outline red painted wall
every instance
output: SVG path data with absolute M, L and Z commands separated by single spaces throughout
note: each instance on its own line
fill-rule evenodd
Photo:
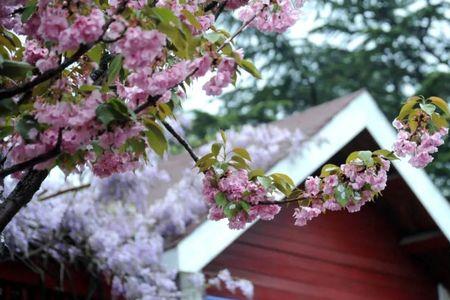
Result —
M 367 204 L 360 213 L 352 214 L 345 212 L 331 212 L 312 221 L 305 227 L 294 227 L 292 217 L 293 207 L 284 210 L 271 222 L 260 221 L 245 233 L 207 266 L 205 271 L 214 272 L 227 267 L 233 275 L 251 280 L 255 286 L 255 299 L 332 299 L 336 300 L 367 299 L 423 300 L 437 299 L 436 283 L 413 261 L 398 246 L 398 239 L 392 226 L 383 214 L 375 208 L 373 204 Z M 208 291 L 212 295 L 221 295 L 216 291 Z

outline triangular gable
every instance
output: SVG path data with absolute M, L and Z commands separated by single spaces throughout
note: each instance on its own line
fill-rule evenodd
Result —
M 268 173 L 279 172 L 289 175 L 298 185 L 325 163 L 366 128 L 381 148 L 391 149 L 396 137 L 395 131 L 389 122 L 379 109 L 374 100 L 367 91 L 361 91 L 354 94 L 345 101 L 336 102 L 340 110 L 336 115 L 331 118 L 310 138 L 310 142 L 299 152 L 293 154 L 278 162 Z M 248 224 L 244 230 L 230 230 L 227 225 L 227 220 L 215 221 L 207 220 L 201 224 L 190 234 L 180 241 L 176 246 L 165 253 L 163 259 L 167 266 L 183 272 L 198 272 L 242 234 L 253 224 Z M 446 237 L 450 242 L 450 205 L 423 170 L 411 167 L 406 161 L 394 161 L 394 166 Z M 313 115 L 321 112 L 317 106 L 314 111 L 309 111 Z

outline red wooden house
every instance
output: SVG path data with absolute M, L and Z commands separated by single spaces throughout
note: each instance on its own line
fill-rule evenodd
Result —
M 447 292 L 450 288 L 450 205 L 422 170 L 414 169 L 404 162 L 396 162 L 391 170 L 387 189 L 376 202 L 365 205 L 359 213 L 332 212 L 313 220 L 305 227 L 293 226 L 293 206 L 284 210 L 271 222 L 259 221 L 241 231 L 230 231 L 224 222 L 205 221 L 166 254 L 167 263 L 185 272 L 204 271 L 214 273 L 227 267 L 233 275 L 251 280 L 255 286 L 255 299 L 414 299 L 449 299 Z M 291 116 L 273 125 L 290 129 L 299 128 L 313 140 L 322 141 L 306 147 L 304 151 L 294 156 L 281 159 L 271 170 L 287 173 L 299 184 L 308 176 L 317 173 L 324 163 L 342 164 L 350 151 L 361 150 L 390 149 L 395 138 L 395 133 L 368 93 L 363 90 Z M 207 294 L 233 299 L 244 297 L 210 289 Z
M 414 169 L 404 162 L 395 162 L 389 178 L 388 187 L 381 198 L 374 203 L 365 205 L 359 213 L 336 212 L 327 214 L 313 220 L 306 227 L 294 227 L 292 217 L 292 207 L 285 209 L 271 222 L 258 221 L 239 231 L 228 229 L 227 222 L 206 221 L 194 227 L 189 234 L 172 243 L 171 249 L 165 253 L 163 259 L 168 266 L 180 271 L 180 288 L 188 290 L 183 274 L 202 271 L 214 273 L 227 267 L 233 275 L 251 280 L 255 286 L 255 299 L 430 299 L 448 300 L 450 287 L 450 205 L 433 184 L 423 170 Z M 367 149 L 390 148 L 396 136 L 393 129 L 367 92 L 361 91 L 293 115 L 271 125 L 292 130 L 300 128 L 310 141 L 299 153 L 282 154 L 269 172 L 282 172 L 291 176 L 300 185 L 307 176 L 315 174 L 323 164 L 328 162 L 340 164 L 351 151 Z M 101 281 L 90 278 L 82 269 L 70 273 L 72 277 L 63 276 L 58 265 L 50 264 L 44 279 L 20 262 L 0 264 L 0 299 L 86 299 L 96 282 L 104 285 L 94 291 L 93 299 L 110 299 L 109 288 Z M 166 168 L 175 182 L 183 175 L 180 169 L 192 166 L 187 155 L 181 155 L 167 162 Z M 233 299 L 243 297 L 209 289 L 206 294 Z M 187 293 L 185 299 L 199 299 L 202 292 Z M 156 196 L 164 195 L 168 187 L 162 186 L 154 192 Z

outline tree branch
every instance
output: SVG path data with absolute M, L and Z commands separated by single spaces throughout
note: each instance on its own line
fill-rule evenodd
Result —
M 186 140 L 178 134 L 175 130 L 171 125 L 164 121 L 161 121 L 164 126 L 168 131 L 186 150 L 194 161 L 197 162 L 199 158 L 198 157 L 192 148 Z
M 69 58 L 62 63 L 57 68 L 49 70 L 38 76 L 34 79 L 21 85 L 7 89 L 0 90 L 0 100 L 4 100 L 4 99 L 12 97 L 19 94 L 27 92 L 39 84 L 57 75 L 65 69 L 71 65 L 79 60 L 82 55 L 83 55 L 92 48 L 92 45 L 81 45 L 77 51 Z
M 147 108 L 151 106 L 154 106 L 161 96 L 159 95 L 155 96 L 149 96 L 147 99 L 147 101 L 137 107 L 136 108 L 134 111 L 135 114 L 138 114 Z
M 61 151 L 62 137 L 62 131 L 61 129 L 58 136 L 58 140 L 54 148 L 48 152 L 44 153 L 24 162 L 20 163 L 19 163 L 8 168 L 4 169 L 0 171 L 0 179 L 2 179 L 9 175 L 14 173 L 20 171 L 30 168 L 31 168 L 40 163 L 42 163 L 59 155 Z
M 85 184 L 73 187 L 67 189 L 61 190 L 55 193 L 45 196 L 38 198 L 39 201 L 43 201 L 59 196 L 67 193 L 74 192 L 90 187 L 92 185 L 89 183 L 87 184 Z
M 48 176 L 49 170 L 35 170 L 31 169 L 19 182 L 14 189 L 10 194 L 0 205 L 0 234 L 11 220 L 19 211 L 22 207 L 26 205 L 31 200 L 33 196 L 39 189 L 44 179 Z

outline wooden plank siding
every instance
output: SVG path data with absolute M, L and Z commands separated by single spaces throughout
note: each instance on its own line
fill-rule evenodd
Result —
M 228 268 L 233 275 L 251 280 L 255 286 L 255 299 L 371 299 L 420 300 L 437 299 L 437 283 L 414 261 L 398 245 L 399 238 L 382 212 L 376 209 L 373 204 L 367 204 L 359 213 L 353 214 L 345 212 L 331 212 L 312 221 L 306 227 L 294 227 L 292 217 L 293 207 L 284 210 L 271 222 L 258 222 L 210 263 L 205 269 L 208 273 Z M 211 295 L 226 296 L 226 293 L 210 290 Z

